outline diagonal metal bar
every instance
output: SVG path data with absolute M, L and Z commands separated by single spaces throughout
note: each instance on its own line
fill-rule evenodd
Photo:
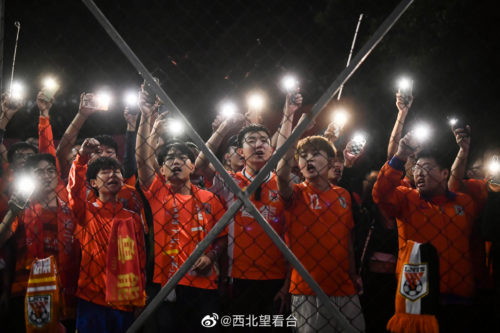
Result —
M 152 75 L 132 50 L 102 12 L 92 0 L 82 0 L 89 10 L 119 48 L 135 68 L 151 86 L 154 91 L 160 98 L 169 111 L 172 112 L 183 121 L 186 126 L 186 132 L 210 161 L 232 191 L 238 197 L 242 196 L 242 192 L 238 186 L 225 170 L 222 164 L 211 150 L 207 147 L 202 139 L 197 133 L 179 109 L 165 92 L 154 79 Z
M 314 120 L 327 103 L 331 101 L 340 88 L 354 73 L 378 44 L 393 26 L 414 0 L 403 0 L 398 5 L 377 30 L 370 39 L 357 54 L 350 65 L 346 67 L 315 104 L 305 120 L 298 124 L 282 147 L 279 148 L 264 167 L 260 171 L 253 181 L 245 191 L 252 194 L 265 178 L 267 174 L 276 167 L 277 163 L 306 130 L 312 120 Z
M 197 259 L 227 224 L 229 220 L 239 209 L 242 201 L 262 227 L 288 260 L 299 272 L 324 303 L 339 320 L 339 324 L 350 332 L 352 328 L 318 285 L 255 207 L 248 197 L 264 179 L 264 175 L 271 171 L 286 151 L 306 129 L 308 124 L 313 120 L 338 90 L 340 86 L 346 82 L 414 0 L 402 1 L 376 32 L 355 58 L 355 64 L 345 69 L 314 106 L 312 112 L 303 123 L 299 124 L 285 143 L 275 154 L 244 193 L 239 188 L 225 171 L 221 164 L 209 149 L 205 146 L 203 141 L 161 87 L 154 81 L 152 76 L 98 8 L 91 0 L 82 0 L 106 31 L 136 68 L 152 86 L 155 92 L 187 125 L 189 135 L 206 155 L 229 186 L 232 192 L 240 199 L 232 205 L 203 241 L 163 288 L 157 296 L 129 330 L 129 332 L 134 332 L 140 328 L 166 296 L 174 287 Z

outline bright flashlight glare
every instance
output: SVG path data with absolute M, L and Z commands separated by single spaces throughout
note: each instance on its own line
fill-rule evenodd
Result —
M 363 133 L 357 132 L 359 133 L 355 133 L 352 139 L 353 142 L 356 143 L 363 145 L 366 143 L 366 137 Z
M 298 85 L 298 82 L 296 78 L 290 75 L 288 75 L 284 77 L 282 81 L 283 86 L 287 92 L 291 92 L 295 91 Z
M 97 94 L 96 99 L 97 104 L 97 108 L 101 110 L 108 110 L 109 106 L 111 102 L 112 98 L 110 94 L 106 92 L 101 92 Z
M 343 128 L 347 122 L 349 118 L 349 114 L 343 109 L 339 109 L 335 111 L 334 111 L 332 119 L 335 124 L 341 128 Z
M 458 119 L 456 118 L 453 118 L 449 119 L 449 123 L 452 127 L 453 126 L 458 122 Z
M 138 103 L 138 97 L 136 92 L 127 92 L 124 97 L 125 103 L 128 106 L 136 106 Z
M 236 113 L 237 109 L 236 105 L 234 103 L 230 102 L 227 102 L 222 105 L 221 110 L 222 115 L 226 118 L 230 118 L 231 117 Z
M 18 100 L 21 100 L 24 96 L 24 87 L 21 83 L 17 82 L 13 82 L 11 86 L 10 93 L 11 98 Z
M 179 120 L 175 119 L 171 119 L 168 125 L 169 133 L 173 136 L 177 136 L 181 135 L 184 131 L 184 124 Z
M 44 88 L 50 90 L 57 90 L 58 88 L 58 84 L 55 79 L 51 77 L 48 77 L 44 79 L 43 84 Z
M 407 78 L 401 78 L 398 83 L 398 88 L 401 90 L 408 90 L 411 86 L 411 80 Z
M 418 141 L 422 142 L 426 140 L 430 137 L 431 131 L 430 127 L 426 124 L 419 124 L 413 129 L 414 136 Z
M 248 103 L 251 108 L 259 110 L 263 108 L 264 104 L 264 99 L 262 95 L 258 94 L 252 94 L 248 99 Z
M 35 180 L 31 177 L 27 175 L 23 175 L 18 178 L 16 182 L 16 192 L 26 198 L 29 198 L 35 189 L 36 188 L 36 184 Z
M 488 168 L 490 172 L 490 173 L 494 174 L 498 174 L 500 171 L 500 161 L 499 161 L 497 156 L 494 156 L 491 162 L 489 163 Z

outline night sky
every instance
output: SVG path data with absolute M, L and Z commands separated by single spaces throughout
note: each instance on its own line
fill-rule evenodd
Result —
M 271 126 L 279 118 L 284 96 L 278 83 L 285 73 L 292 72 L 298 76 L 306 105 L 312 105 L 333 81 L 345 66 L 355 27 L 360 13 L 364 14 L 355 50 L 355 54 L 399 2 L 390 0 L 380 1 L 159 1 L 135 1 L 101 0 L 96 3 L 150 71 L 159 77 L 168 94 L 205 139 L 210 135 L 210 124 L 217 112 L 217 104 L 224 99 L 234 99 L 243 109 L 245 96 L 250 90 L 259 89 L 267 93 L 269 103 L 264 118 Z M 499 58 L 496 51 L 499 40 L 498 11 L 493 10 L 494 1 L 446 1 L 416 0 L 347 84 L 340 103 L 350 107 L 353 117 L 346 129 L 345 139 L 356 129 L 362 129 L 369 133 L 369 159 L 379 166 L 385 154 L 389 135 L 397 113 L 394 96 L 398 77 L 404 74 L 413 78 L 415 100 L 407 121 L 408 126 L 419 120 L 428 120 L 434 128 L 433 144 L 448 148 L 453 155 L 457 149 L 445 119 L 448 115 L 459 115 L 472 125 L 474 151 L 498 144 L 499 100 Z M 33 103 L 42 78 L 49 73 L 58 77 L 63 86 L 52 111 L 52 121 L 56 138 L 60 137 L 76 113 L 78 97 L 81 91 L 91 92 L 106 87 L 114 92 L 116 102 L 108 112 L 92 116 L 82 130 L 82 137 L 103 133 L 116 134 L 124 133 L 126 126 L 122 116 L 122 93 L 128 89 L 137 89 L 143 80 L 82 3 L 76 0 L 62 1 L 6 0 L 3 69 L 4 90 L 10 77 L 15 35 L 14 20 L 22 22 L 15 77 L 29 86 L 29 97 Z M 22 138 L 36 135 L 37 115 L 36 105 L 28 103 L 11 122 L 7 130 L 7 138 Z M 325 128 L 335 102 L 319 116 L 316 129 L 321 130 Z

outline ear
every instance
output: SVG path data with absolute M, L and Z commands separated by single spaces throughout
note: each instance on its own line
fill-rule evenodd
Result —
M 89 182 L 92 188 L 97 188 L 97 180 L 95 179 L 90 179 L 90 182 Z
M 224 161 L 227 161 L 228 160 L 230 156 L 229 157 L 229 153 L 225 153 L 223 159 L 224 157 Z
M 444 169 L 440 171 L 441 175 L 443 179 L 444 180 L 446 181 L 448 179 L 450 172 L 448 169 Z
M 195 169 L 195 164 L 189 160 L 189 163 L 186 164 L 187 168 L 188 167 L 190 175 L 192 175 L 194 173 Z
M 239 155 L 243 156 L 243 148 L 237 148 L 237 151 Z

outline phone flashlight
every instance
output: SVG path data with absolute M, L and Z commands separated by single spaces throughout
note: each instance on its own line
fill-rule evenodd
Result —
M 19 82 L 13 82 L 10 88 L 10 97 L 15 100 L 22 100 L 24 97 L 24 86 Z
M 349 150 L 351 154 L 356 155 L 360 154 L 366 143 L 366 135 L 360 132 L 356 132 L 358 133 L 355 133 L 351 140 L 350 149 L 351 150 Z
M 424 142 L 429 139 L 431 132 L 431 131 L 430 127 L 426 124 L 419 124 L 414 127 L 413 132 L 413 137 L 420 143 Z
M 489 181 L 495 185 L 499 185 L 500 187 L 500 163 L 499 156 L 494 155 L 491 160 L 488 166 L 489 173 L 490 175 L 490 179 Z
M 346 110 L 341 108 L 334 111 L 332 115 L 332 120 L 336 126 L 337 125 L 340 129 L 340 130 L 343 128 L 349 119 L 349 115 L 347 111 Z
M 223 117 L 228 118 L 232 117 L 237 111 L 237 109 L 236 105 L 232 102 L 225 102 L 221 107 L 221 115 L 222 113 Z
M 59 89 L 59 85 L 57 81 L 52 77 L 46 77 L 43 81 L 43 95 L 44 99 L 48 102 L 52 99 L 58 90 Z
M 126 93 L 125 92 L 124 99 L 125 105 L 128 107 L 133 107 L 137 106 L 138 102 L 138 96 L 137 92 L 130 91 Z
M 36 188 L 36 183 L 35 179 L 31 176 L 29 175 L 21 175 L 16 179 L 15 184 L 15 192 L 17 197 L 24 202 L 24 204 L 28 201 L 31 196 Z
M 99 92 L 96 96 L 96 107 L 98 110 L 107 111 L 109 110 L 109 106 L 111 102 L 112 98 L 110 94 L 106 92 Z
M 412 95 L 413 84 L 413 80 L 412 80 L 408 78 L 401 78 L 398 82 L 398 89 L 404 100 L 405 105 L 409 105 Z
M 177 119 L 170 119 L 170 120 L 168 123 L 168 130 L 170 135 L 174 137 L 179 136 L 184 133 L 184 123 Z
M 253 93 L 255 94 L 250 95 L 248 99 L 248 103 L 249 107 L 256 110 L 260 110 L 263 108 L 264 104 L 264 99 L 262 95 L 257 93 Z
M 299 83 L 297 79 L 292 75 L 287 75 L 282 79 L 282 83 L 283 87 L 287 93 L 288 94 L 290 94 L 290 103 L 293 104 L 297 105 L 296 97 L 298 93 L 296 92 L 299 87 Z

